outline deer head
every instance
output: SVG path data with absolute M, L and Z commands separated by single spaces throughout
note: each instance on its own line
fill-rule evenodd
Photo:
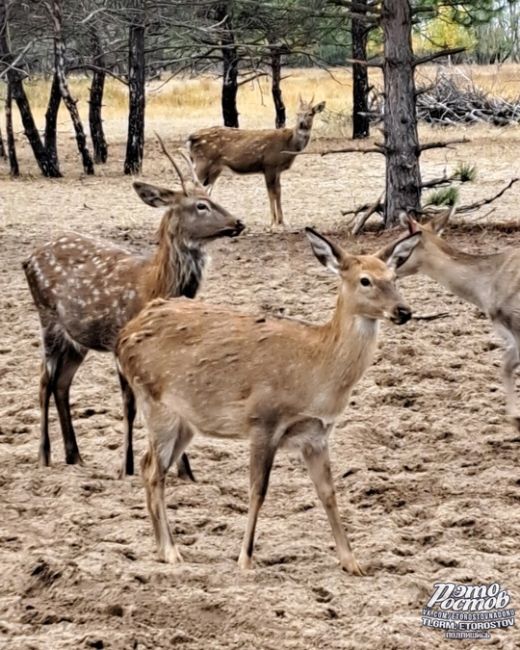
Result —
M 408 235 L 397 242 L 391 244 L 380 252 L 381 259 L 386 260 L 388 265 L 394 268 L 398 277 L 403 277 L 417 273 L 427 265 L 429 257 L 439 249 L 443 247 L 441 236 L 449 220 L 455 212 L 455 205 L 451 210 L 435 216 L 429 222 L 421 224 L 409 213 L 401 212 L 400 219 L 402 225 L 408 229 Z
M 325 108 L 326 104 L 324 101 L 313 106 L 313 97 L 309 103 L 305 101 L 299 96 L 299 105 L 296 117 L 296 127 L 298 131 L 306 132 L 310 132 L 313 125 L 314 116 L 318 113 L 322 112 Z
M 340 277 L 341 283 L 340 294 L 343 300 L 344 308 L 351 313 L 369 320 L 387 319 L 397 324 L 403 324 L 411 318 L 411 311 L 400 295 L 395 286 L 395 272 L 380 257 L 373 255 L 352 255 L 311 228 L 307 228 L 306 232 L 311 244 L 314 253 L 318 259 L 326 268 Z

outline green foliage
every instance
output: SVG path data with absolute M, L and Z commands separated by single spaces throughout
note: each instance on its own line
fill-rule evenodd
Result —
M 457 166 L 454 173 L 454 179 L 458 180 L 462 183 L 475 181 L 477 174 L 477 169 L 476 165 L 464 162 L 460 162 Z
M 445 205 L 452 206 L 458 202 L 459 196 L 459 189 L 453 186 L 450 186 L 445 188 L 441 188 L 432 192 L 426 197 L 425 202 L 428 205 L 434 205 L 438 206 Z

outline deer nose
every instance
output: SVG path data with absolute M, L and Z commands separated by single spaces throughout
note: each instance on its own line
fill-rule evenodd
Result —
M 241 233 L 245 228 L 245 224 L 240 220 L 237 220 L 236 223 L 235 227 L 235 231 L 237 235 Z
M 398 305 L 394 311 L 394 315 L 393 319 L 395 323 L 399 324 L 403 324 L 407 322 L 412 317 L 412 313 L 409 307 L 402 305 Z

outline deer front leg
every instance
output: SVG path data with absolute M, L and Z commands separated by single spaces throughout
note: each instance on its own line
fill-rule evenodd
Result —
M 277 212 L 276 203 L 277 199 L 276 192 L 276 173 L 272 171 L 266 171 L 264 174 L 269 200 L 271 215 L 271 227 L 277 224 Z
M 250 468 L 250 487 L 248 519 L 238 562 L 239 567 L 243 570 L 251 568 L 254 545 L 255 532 L 259 511 L 264 501 L 267 492 L 270 474 L 276 450 L 263 430 L 253 431 L 251 437 Z
M 520 413 L 517 408 L 515 389 L 515 378 L 514 374 L 516 369 L 520 363 L 519 353 L 517 348 L 510 347 L 505 351 L 502 370 L 503 372 L 503 380 L 506 396 L 506 407 L 508 416 L 511 418 L 516 428 L 520 430 Z
M 282 208 L 281 197 L 281 182 L 280 173 L 277 173 L 275 183 L 276 210 L 277 221 L 278 225 L 284 226 L 284 220 Z
M 327 444 L 322 442 L 314 444 L 308 443 L 303 446 L 302 454 L 319 497 L 323 505 L 330 523 L 336 544 L 337 552 L 342 568 L 351 574 L 360 576 L 364 575 L 353 554 L 346 534 L 342 525 L 337 505 L 331 472 L 329 454 Z
M 511 331 L 499 322 L 495 321 L 494 326 L 495 332 L 503 339 L 505 346 L 502 368 L 503 383 L 506 396 L 506 410 L 507 414 L 512 420 L 517 429 L 520 429 L 520 413 L 517 408 L 515 390 L 515 379 L 514 374 L 516 369 L 520 363 L 520 355 L 518 347 L 518 343 Z
M 124 438 L 123 449 L 123 461 L 119 476 L 121 479 L 128 475 L 134 475 L 133 441 L 133 425 L 136 414 L 135 398 L 132 390 L 125 378 L 119 371 L 118 373 L 123 401 Z
M 166 473 L 173 462 L 178 458 L 193 436 L 191 428 L 179 422 L 172 431 L 156 436 L 150 443 L 149 448 L 143 457 L 141 463 L 141 470 L 146 493 L 147 506 L 152 522 L 159 558 L 162 561 L 173 564 L 182 562 L 182 557 L 174 541 L 168 522 L 164 494 Z

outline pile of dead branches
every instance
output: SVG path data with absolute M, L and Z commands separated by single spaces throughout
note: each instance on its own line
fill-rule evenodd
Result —
M 426 88 L 419 88 L 417 99 L 417 115 L 420 120 L 437 125 L 452 125 L 482 123 L 487 123 L 496 126 L 505 126 L 511 124 L 520 123 L 520 98 L 512 100 L 492 96 L 474 84 L 471 80 L 458 77 L 441 72 L 437 77 L 435 83 Z

